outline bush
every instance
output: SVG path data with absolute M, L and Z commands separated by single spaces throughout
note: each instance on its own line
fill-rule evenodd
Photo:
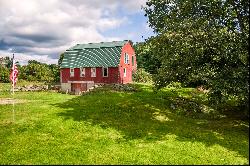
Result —
M 0 82 L 5 83 L 9 83 L 10 82 L 9 75 L 10 77 L 10 72 L 8 68 L 0 66 Z
M 179 82 L 172 82 L 165 87 L 170 88 L 178 88 L 176 89 L 182 88 L 182 84 Z
M 146 72 L 143 68 L 138 68 L 136 72 L 133 73 L 133 80 L 134 82 L 147 83 L 152 83 L 153 81 L 152 82 L 152 77 L 150 73 Z

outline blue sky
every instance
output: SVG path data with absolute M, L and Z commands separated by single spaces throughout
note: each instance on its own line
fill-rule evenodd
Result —
M 104 32 L 104 35 L 107 36 L 118 36 L 121 38 L 127 35 L 124 34 L 127 34 L 128 38 L 129 39 L 130 39 L 134 42 L 139 42 L 144 41 L 144 39 L 153 35 L 153 33 L 152 29 L 148 27 L 147 20 L 147 19 L 144 15 L 143 11 L 129 16 L 128 15 L 129 19 L 127 24 L 122 26 L 117 29 L 111 29 Z
M 7 0 L 9 1 L 0 0 L 0 56 L 11 56 L 14 50 L 16 59 L 22 64 L 26 64 L 28 60 L 37 60 L 46 63 L 56 63 L 60 54 L 72 46 L 78 43 L 125 40 L 132 40 L 134 43 L 143 41 L 153 35 L 153 30 L 148 27 L 147 20 L 141 7 L 145 5 L 146 0 L 52 0 L 48 1 L 40 0 L 21 0 L 21 4 L 19 0 Z

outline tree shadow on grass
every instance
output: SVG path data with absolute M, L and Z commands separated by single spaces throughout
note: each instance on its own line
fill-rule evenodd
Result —
M 218 144 L 228 149 L 238 152 L 240 155 L 248 158 L 249 154 L 248 150 L 249 126 L 239 121 L 235 121 L 230 119 L 217 119 L 213 120 L 204 118 L 195 119 L 188 116 L 178 115 L 173 107 L 173 103 L 178 103 L 181 98 L 184 98 L 180 95 L 191 95 L 190 91 L 167 90 L 160 93 L 154 93 L 149 86 L 138 85 L 140 90 L 139 92 L 119 92 L 107 89 L 98 90 L 88 94 L 74 98 L 66 102 L 53 105 L 64 109 L 66 110 L 57 114 L 67 119 L 72 119 L 76 121 L 82 121 L 91 122 L 92 125 L 98 125 L 104 128 L 112 128 L 117 130 L 123 135 L 123 139 L 129 140 L 136 139 L 141 139 L 145 141 L 156 141 L 163 140 L 168 135 L 176 135 L 176 139 L 180 141 L 195 142 L 201 142 L 207 146 Z M 190 105 L 186 103 L 194 102 L 195 100 L 191 98 L 185 98 L 180 105 L 174 104 L 177 109 L 190 109 Z M 197 97 L 196 98 L 196 104 L 201 105 L 202 101 Z

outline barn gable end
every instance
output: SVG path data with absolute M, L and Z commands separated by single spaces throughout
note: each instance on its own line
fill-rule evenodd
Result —
M 123 65 L 122 57 L 124 52 L 126 52 L 132 56 L 136 57 L 134 51 L 132 47 L 132 42 L 127 40 L 122 41 L 104 42 L 98 43 L 78 44 L 70 48 L 64 53 L 64 57 L 62 62 L 60 66 L 61 70 L 60 72 L 62 91 L 84 91 L 88 89 L 95 84 L 102 83 L 108 84 L 111 83 L 127 83 L 132 82 L 132 71 L 136 67 L 131 67 L 127 65 Z M 122 78 L 124 73 L 121 73 L 121 67 L 123 67 L 125 66 L 130 73 L 126 78 Z M 104 70 L 106 73 L 104 76 Z

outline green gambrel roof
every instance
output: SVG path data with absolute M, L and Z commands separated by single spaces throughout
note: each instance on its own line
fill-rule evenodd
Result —
M 119 65 L 122 47 L 128 42 L 130 41 L 126 40 L 125 40 L 123 41 L 104 42 L 98 43 L 78 44 L 74 46 L 69 49 L 64 53 L 64 57 L 62 63 L 60 67 L 63 68 L 69 68 L 90 67 L 116 67 Z

